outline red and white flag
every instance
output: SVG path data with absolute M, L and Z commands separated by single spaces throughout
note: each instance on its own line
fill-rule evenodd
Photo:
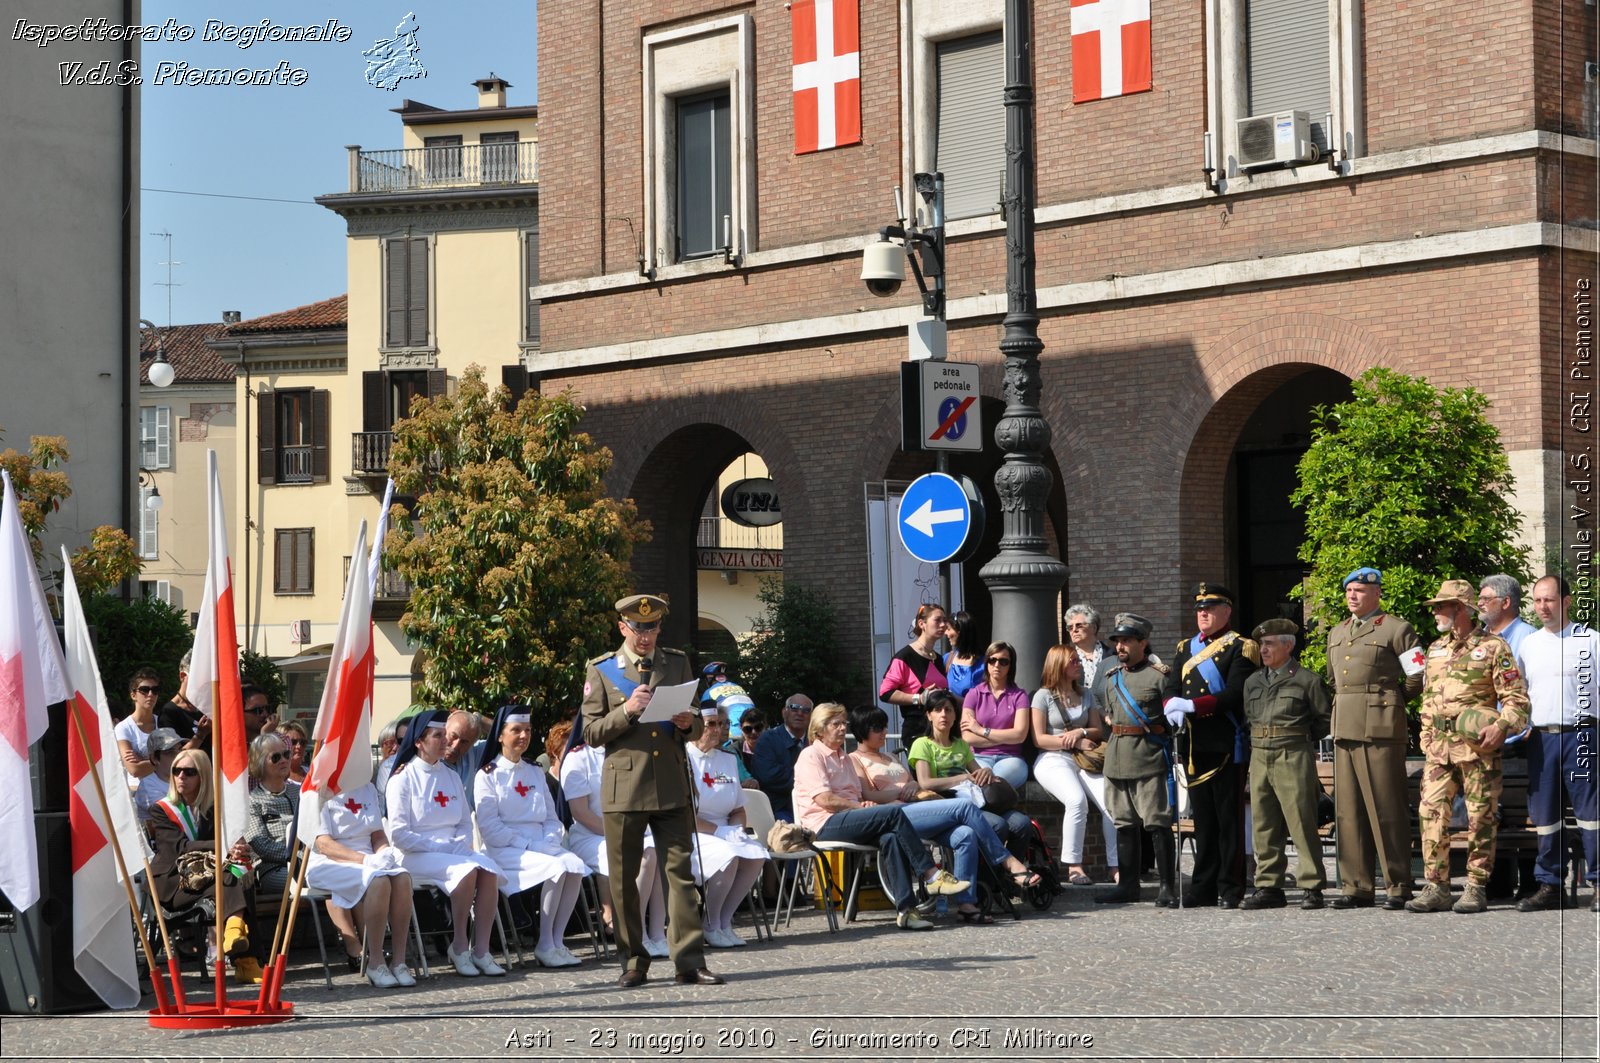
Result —
M 343 608 L 331 654 L 329 673 L 312 735 L 315 753 L 301 789 L 297 831 L 303 844 L 313 845 L 321 822 L 321 805 L 335 795 L 361 787 L 371 781 L 373 769 L 370 742 L 370 725 L 374 670 L 371 616 L 372 602 L 369 572 L 354 564 L 349 572 Z M 367 549 L 367 525 L 362 520 L 351 556 L 358 559 Z
M 1071 0 L 1072 57 L 1074 102 L 1081 103 L 1151 90 L 1152 68 L 1150 0 Z
M 187 695 L 191 702 L 211 719 L 214 749 L 221 778 L 220 792 L 215 795 L 218 834 L 225 850 L 245 835 L 248 818 L 248 765 L 242 706 L 238 642 L 225 515 L 215 452 L 208 451 L 209 493 L 209 557 L 192 654 Z
M 395 486 L 391 477 L 387 483 L 374 538 L 372 542 L 368 563 L 369 581 L 369 598 L 375 598 L 382 567 L 382 552 L 388 527 Z
M 48 726 L 47 705 L 65 701 L 68 695 L 57 636 L 21 518 L 18 501 L 9 475 L 2 470 L 3 500 L 0 510 L 0 855 L 0 889 L 18 913 L 31 907 L 40 897 L 35 821 L 29 767 L 29 747 L 43 736 Z
M 63 620 L 65 631 L 66 671 L 72 693 L 68 725 L 69 813 L 72 863 L 73 949 L 76 971 L 110 1008 L 131 1008 L 139 1005 L 141 993 L 135 959 L 134 934 L 121 870 L 136 874 L 149 854 L 147 837 L 137 816 L 118 750 L 90 636 L 64 547 Z M 106 802 L 104 809 L 91 772 L 98 774 Z M 120 869 L 112 844 L 121 848 L 123 864 Z
M 794 102 L 795 154 L 803 154 L 861 142 L 860 60 L 858 0 L 793 0 L 791 8 L 792 28 L 792 78 Z

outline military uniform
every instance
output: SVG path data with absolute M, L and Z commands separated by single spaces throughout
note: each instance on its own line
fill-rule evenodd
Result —
M 1284 842 L 1292 836 L 1298 853 L 1297 880 L 1302 890 L 1319 891 L 1326 885 L 1316 818 L 1318 787 L 1315 764 L 1315 743 L 1328 733 L 1331 704 L 1322 680 L 1291 657 L 1279 670 L 1259 669 L 1244 682 L 1243 708 L 1250 731 L 1249 789 L 1253 818 L 1253 837 L 1257 866 L 1254 884 L 1261 889 L 1281 889 L 1286 880 L 1287 860 Z M 1258 638 L 1269 625 L 1263 624 L 1255 630 Z
M 1371 904 L 1375 891 L 1375 864 L 1381 867 L 1392 907 L 1397 907 L 1411 893 L 1410 828 L 1404 756 L 1408 739 L 1406 705 L 1422 688 L 1423 672 L 1419 641 L 1409 622 L 1378 610 L 1360 618 L 1350 617 L 1335 626 L 1328 638 L 1327 662 L 1334 693 L 1330 734 L 1334 740 L 1334 791 L 1338 874 L 1350 903 Z M 1368 582 L 1377 583 L 1376 570 L 1360 570 L 1374 573 Z
M 1259 667 L 1259 647 L 1253 640 L 1227 629 L 1205 640 L 1198 635 L 1177 645 L 1165 691 L 1166 698 L 1185 697 L 1196 705 L 1177 741 L 1177 754 L 1185 765 L 1191 812 L 1194 821 L 1195 857 L 1191 879 L 1192 903 L 1239 903 L 1243 894 L 1243 801 L 1244 773 L 1235 756 L 1237 742 L 1242 752 L 1244 724 L 1242 707 L 1244 682 Z M 1211 600 L 1232 603 L 1226 589 L 1201 583 L 1196 592 L 1196 603 Z
M 584 743 L 606 748 L 601 778 L 601 802 L 619 949 L 626 970 L 644 972 L 651 961 L 644 944 L 637 884 L 645 830 L 650 828 L 666 879 L 671 955 L 680 974 L 704 967 L 704 940 L 691 864 L 693 820 L 685 746 L 702 732 L 701 717 L 696 713 L 692 729 L 684 732 L 670 723 L 638 723 L 623 708 L 636 685 L 673 686 L 696 679 L 683 652 L 655 646 L 647 672 L 625 646 L 587 662 L 582 710 Z M 649 598 L 646 615 L 665 614 L 664 603 L 649 596 L 635 596 L 617 604 L 625 619 L 631 614 L 625 605 Z
M 1530 707 L 1526 688 L 1511 649 L 1505 641 L 1479 627 L 1462 639 L 1449 632 L 1427 648 L 1426 683 L 1421 714 L 1421 744 L 1425 759 L 1419 805 L 1424 878 L 1431 883 L 1449 884 L 1449 823 L 1455 792 L 1462 791 L 1467 809 L 1468 851 L 1466 869 L 1470 885 L 1486 886 L 1493 866 L 1498 823 L 1498 808 L 1502 780 L 1500 747 L 1484 752 L 1478 748 L 1478 732 L 1497 717 L 1504 734 L 1517 734 L 1527 725 Z

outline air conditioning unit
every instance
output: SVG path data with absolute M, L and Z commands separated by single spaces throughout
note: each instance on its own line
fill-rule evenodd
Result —
M 1321 156 L 1321 150 L 1310 135 L 1310 122 L 1306 112 L 1295 110 L 1243 118 L 1236 122 L 1237 156 L 1241 168 L 1248 168 L 1316 162 Z
M 296 644 L 308 644 L 310 640 L 311 621 L 307 619 L 301 619 L 290 622 L 290 642 Z

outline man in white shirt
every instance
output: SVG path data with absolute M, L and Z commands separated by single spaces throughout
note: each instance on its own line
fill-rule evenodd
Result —
M 1570 800 L 1581 835 L 1590 887 L 1600 881 L 1600 814 L 1595 781 L 1596 717 L 1600 710 L 1600 634 L 1569 621 L 1570 591 L 1563 577 L 1546 575 L 1534 585 L 1533 604 L 1543 626 L 1523 639 L 1521 656 L 1531 704 L 1528 762 L 1529 814 L 1540 836 L 1535 869 L 1538 890 L 1518 903 L 1518 911 L 1527 912 L 1561 908 L 1566 840 L 1562 829 L 1565 804 Z M 1591 910 L 1600 912 L 1600 889 L 1591 899 Z

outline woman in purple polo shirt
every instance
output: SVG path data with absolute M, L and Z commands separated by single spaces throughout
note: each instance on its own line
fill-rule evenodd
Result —
M 1030 725 L 1030 703 L 1027 693 L 1015 684 L 1016 651 L 1008 642 L 993 642 L 984 653 L 985 673 L 984 681 L 970 689 L 965 696 L 961 721 L 961 736 L 972 748 L 978 763 L 1009 783 L 1020 793 L 1028 778 L 1028 765 L 1023 755 Z

